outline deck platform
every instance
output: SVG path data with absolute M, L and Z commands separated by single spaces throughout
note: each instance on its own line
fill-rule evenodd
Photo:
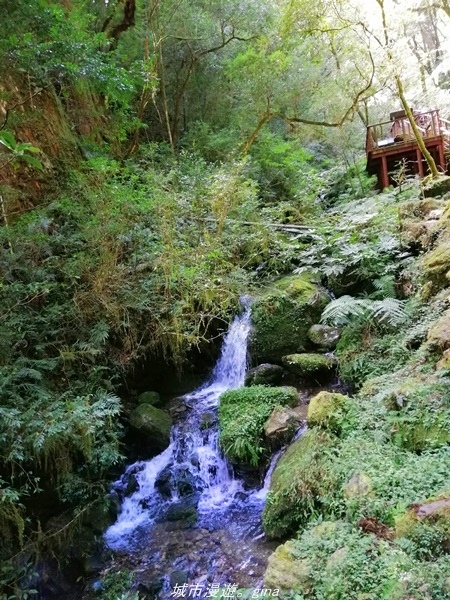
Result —
M 392 175 L 405 160 L 408 174 L 416 174 L 422 177 L 428 173 L 428 164 L 422 155 L 408 119 L 403 111 L 398 111 L 390 114 L 391 120 L 386 122 L 370 125 L 367 129 L 366 140 L 367 172 L 372 175 L 377 175 L 378 187 L 381 190 L 395 183 Z M 426 112 L 414 112 L 414 119 L 428 150 L 435 161 L 438 168 L 445 174 L 448 170 L 448 163 L 447 159 L 450 155 L 450 122 L 441 118 L 438 109 Z

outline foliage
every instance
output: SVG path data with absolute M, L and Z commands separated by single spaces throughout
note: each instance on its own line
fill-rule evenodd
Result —
M 264 436 L 264 425 L 275 407 L 282 406 L 295 406 L 299 397 L 295 388 L 283 387 L 268 387 L 257 385 L 249 387 L 228 391 L 221 395 L 219 409 L 220 443 L 228 459 L 237 462 L 256 466 L 267 458 L 267 446 Z

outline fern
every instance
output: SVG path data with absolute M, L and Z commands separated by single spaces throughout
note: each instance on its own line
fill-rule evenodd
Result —
M 386 298 L 382 300 L 373 300 L 360 298 L 356 298 L 347 295 L 339 298 L 329 303 L 322 313 L 321 322 L 332 325 L 340 326 L 344 326 L 357 320 L 372 321 L 377 324 L 386 324 L 390 326 L 398 326 L 406 319 L 405 302 L 392 298 Z

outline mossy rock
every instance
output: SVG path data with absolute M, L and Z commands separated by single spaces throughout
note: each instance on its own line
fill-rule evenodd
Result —
M 289 446 L 286 452 L 280 459 L 273 473 L 268 496 L 263 513 L 263 525 L 266 535 L 272 539 L 278 539 L 296 531 L 300 526 L 304 525 L 315 511 L 320 512 L 321 498 L 338 483 L 334 482 L 330 455 L 339 444 L 339 440 L 328 432 L 320 429 L 314 429 L 306 432 L 297 440 Z
M 306 349 L 310 343 L 308 336 L 308 331 L 312 325 L 318 321 L 324 307 L 329 303 L 330 299 L 325 290 L 315 283 L 311 275 L 304 274 L 284 277 L 272 284 L 252 305 L 252 317 L 253 327 L 250 339 L 250 352 L 253 358 L 259 361 L 276 362 L 284 355 Z
M 438 196 L 442 196 L 450 191 L 450 177 L 446 176 L 442 176 L 435 179 L 431 179 L 423 188 L 423 193 L 426 198 L 434 198 Z
M 303 353 L 299 354 L 292 354 L 282 357 L 282 362 L 286 369 L 298 377 L 305 379 L 314 379 L 322 377 L 329 377 L 333 375 L 337 362 L 337 361 L 334 357 L 321 354 L 307 353 Z
M 342 394 L 322 391 L 311 399 L 308 409 L 307 421 L 309 426 L 317 426 L 336 431 L 340 431 L 342 420 L 345 414 L 349 399 L 348 397 Z
M 279 385 L 285 372 L 282 366 L 264 363 L 248 371 L 245 378 L 245 386 L 260 385 Z
M 443 350 L 450 348 L 450 310 L 448 310 L 433 324 L 428 333 L 427 339 L 430 344 Z
M 152 450 L 160 452 L 167 448 L 170 443 L 170 432 L 172 424 L 172 419 L 167 413 L 149 404 L 141 404 L 136 408 L 132 412 L 129 419 L 130 425 L 139 435 L 143 446 Z
M 292 387 L 279 387 L 251 386 L 225 392 L 220 398 L 219 413 L 220 443 L 227 458 L 233 462 L 247 464 L 251 466 L 256 466 L 269 456 L 270 441 L 265 438 L 264 431 L 264 425 L 275 407 L 296 406 L 298 402 L 298 391 Z
M 346 499 L 350 500 L 355 498 L 359 498 L 371 495 L 373 491 L 372 481 L 368 475 L 363 472 L 359 471 L 355 472 L 344 488 L 344 495 Z
M 434 250 L 426 254 L 423 263 L 424 274 L 427 280 L 432 284 L 434 291 L 445 288 L 449 285 L 450 277 L 450 239 L 443 239 Z
M 161 397 L 158 392 L 154 391 L 147 391 L 142 393 L 138 397 L 138 404 L 147 404 L 158 407 L 162 405 Z
M 427 199 L 422 199 L 406 202 L 400 205 L 398 211 L 400 220 L 405 221 L 413 219 L 419 219 L 421 220 L 428 216 L 431 211 L 439 208 L 442 206 L 441 202 L 433 198 L 425 198 Z
M 269 589 L 277 589 L 283 591 L 297 590 L 307 588 L 311 582 L 311 565 L 309 559 L 298 558 L 296 551 L 296 546 L 295 541 L 288 541 L 284 544 L 279 546 L 269 558 L 267 569 L 264 578 L 264 588 Z
M 318 324 L 314 324 L 308 331 L 308 338 L 314 345 L 320 349 L 325 351 L 334 349 L 336 346 L 340 336 L 340 329 L 334 327 Z
M 270 444 L 273 449 L 278 448 L 290 441 L 302 422 L 301 416 L 294 409 L 278 406 L 272 412 L 269 418 L 264 425 L 264 430 L 266 438 L 270 441 Z

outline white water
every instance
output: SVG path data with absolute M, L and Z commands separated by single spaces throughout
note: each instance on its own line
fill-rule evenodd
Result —
M 131 547 L 133 540 L 133 535 L 139 527 L 151 524 L 169 506 L 177 505 L 180 500 L 180 493 L 177 487 L 177 481 L 183 477 L 191 482 L 195 492 L 199 495 L 197 508 L 200 515 L 226 509 L 233 503 L 236 493 L 242 490 L 241 482 L 235 479 L 231 468 L 221 454 L 218 442 L 218 430 L 216 425 L 203 431 L 201 424 L 201 416 L 206 412 L 210 412 L 217 408 L 220 395 L 227 390 L 241 387 L 244 383 L 247 361 L 247 341 L 251 326 L 250 308 L 247 303 L 244 313 L 234 319 L 224 340 L 221 355 L 208 382 L 192 393 L 184 397 L 186 404 L 193 409 L 185 421 L 174 426 L 172 430 L 172 443 L 164 452 L 149 461 L 131 465 L 120 480 L 113 485 L 114 489 L 123 491 L 129 479 L 129 474 L 141 469 L 136 476 L 138 488 L 132 495 L 124 498 L 117 521 L 105 532 L 105 540 L 108 546 L 114 549 Z M 173 478 L 170 484 L 171 493 L 170 498 L 163 498 L 155 485 L 159 476 L 168 467 Z

